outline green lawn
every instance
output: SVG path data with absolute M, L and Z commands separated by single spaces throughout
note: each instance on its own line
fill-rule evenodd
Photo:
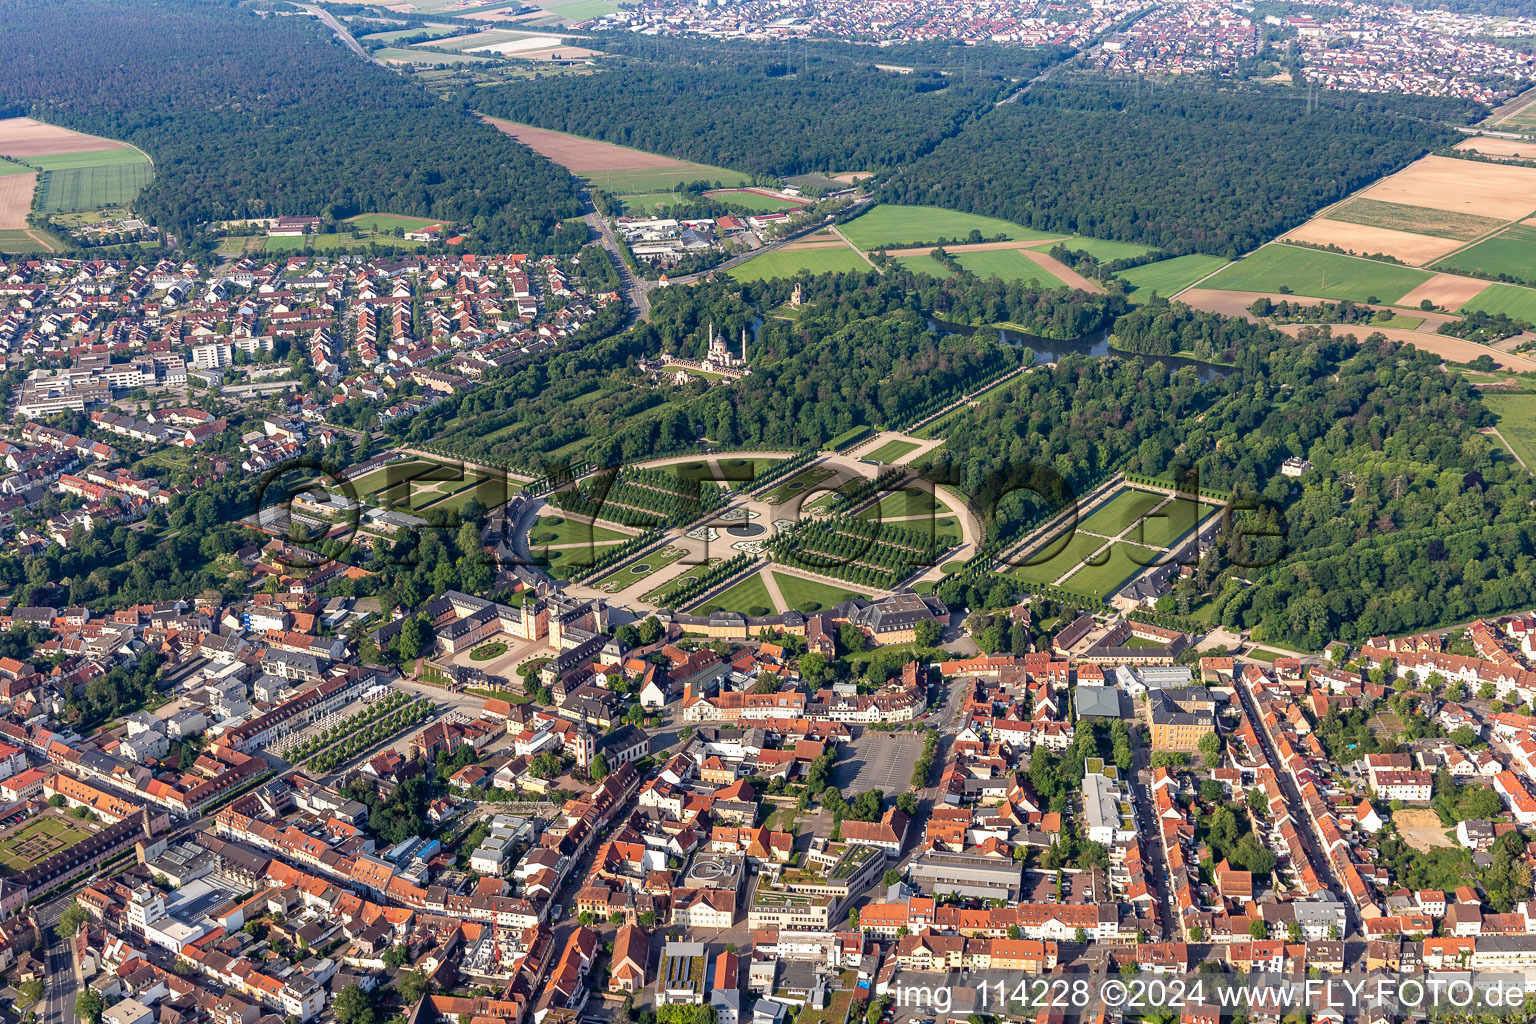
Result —
M 747 490 L 752 486 L 752 482 L 766 472 L 769 468 L 783 459 L 767 457 L 751 458 L 730 457 L 716 460 L 720 475 L 729 483 L 733 490 Z
M 474 499 L 487 509 L 495 508 L 506 503 L 510 498 L 506 478 L 487 476 L 467 485 L 459 485 L 459 489 L 445 498 L 440 498 L 418 507 L 424 509 L 457 511 Z
M 659 206 L 675 204 L 682 201 L 681 196 L 674 192 L 665 192 L 634 195 L 623 195 L 615 197 L 622 203 L 625 214 L 632 214 L 651 215 Z
M 1254 647 L 1248 650 L 1243 656 L 1249 659 L 1272 663 L 1277 659 L 1285 656 L 1281 652 Z
M 822 465 L 814 465 L 802 470 L 781 481 L 764 495 L 762 500 L 768 505 L 779 505 L 787 503 L 793 496 L 811 489 L 816 485 L 836 475 L 835 469 Z
M 882 248 L 912 247 L 936 243 L 941 237 L 963 241 L 972 230 L 978 230 L 985 239 L 1000 235 L 1012 240 L 1042 240 L 1061 236 L 1032 230 L 1004 220 L 934 207 L 882 204 L 842 226 L 841 231 L 853 244 L 866 251 Z
M 642 595 L 642 600 L 661 607 L 668 607 L 674 593 L 697 578 L 701 570 L 712 569 L 723 563 L 724 559 L 713 555 L 705 566 L 692 566 L 660 586 Z
M 351 486 L 359 498 L 364 498 L 382 491 L 403 481 L 422 477 L 434 470 L 439 470 L 438 479 L 458 470 L 425 460 L 413 459 L 396 461 L 372 471 L 352 481 Z
M 545 562 L 544 569 L 551 576 L 557 579 L 568 579 L 576 569 L 588 566 L 617 545 L 609 545 L 564 549 L 535 549 L 533 553 L 535 562 Z
M 762 616 L 771 615 L 778 611 L 775 607 L 760 572 L 741 581 L 707 602 L 690 609 L 690 614 L 707 615 L 720 610 L 739 612 L 748 616 Z
M 705 193 L 711 198 L 724 203 L 754 212 L 772 212 L 797 208 L 803 205 L 789 200 L 748 190 L 723 190 Z
M 538 518 L 530 532 L 529 542 L 533 545 L 542 545 L 620 541 L 628 539 L 629 535 L 597 525 L 566 518 L 560 515 L 550 515 Z
M 1065 580 L 1062 585 L 1066 588 L 1097 597 L 1106 597 L 1115 591 L 1130 577 L 1157 562 L 1160 553 L 1156 550 L 1122 542 L 1112 546 L 1103 565 L 1085 565 Z
M 1503 275 L 1522 281 L 1536 281 L 1536 227 L 1516 224 L 1495 236 L 1445 258 L 1435 264 L 1433 269 L 1444 269 L 1497 277 Z
M 730 270 L 730 277 L 743 282 L 804 275 L 817 275 L 825 273 L 864 272 L 869 270 L 869 264 L 851 249 L 841 247 L 792 250 L 778 250 L 766 253 Z
M 1385 315 L 1379 314 L 1371 319 L 1371 325 L 1388 328 L 1410 330 L 1416 329 L 1422 325 L 1424 318 L 1389 313 Z
M 1216 274 L 1203 286 L 1217 289 L 1256 292 L 1278 292 L 1283 285 L 1299 296 L 1368 302 L 1373 296 L 1377 301 L 1391 303 L 1430 279 L 1432 274 L 1426 271 L 1307 248 L 1278 244 L 1270 244 Z
M 995 277 L 1005 281 L 1036 281 L 1043 288 L 1067 288 L 1067 284 L 1017 250 L 986 250 L 952 254 L 956 262 L 966 270 L 982 278 Z
M 908 271 L 941 279 L 953 276 L 953 272 L 947 267 L 931 256 L 925 255 L 893 257 L 894 261 Z
M 1482 395 L 1483 403 L 1491 410 L 1499 415 L 1498 429 L 1521 459 L 1529 466 L 1536 466 L 1536 395 L 1515 393 L 1506 394 L 1489 391 Z
M 883 444 L 873 451 L 862 456 L 862 458 L 885 464 L 892 464 L 898 459 L 921 447 L 918 443 L 895 439 Z
M 381 213 L 360 215 L 347 219 L 345 223 L 355 226 L 360 229 L 374 232 L 391 231 L 398 227 L 407 233 L 442 222 L 429 219 Z
M 1031 582 L 1050 584 L 1080 563 L 1093 552 L 1107 542 L 1101 538 L 1089 536 L 1075 531 L 1064 544 L 1060 536 L 1045 547 L 1029 555 L 1028 559 L 1032 564 L 1014 566 L 1010 574 L 1019 579 Z
M 34 819 L 0 841 L 0 865 L 12 871 L 21 871 L 89 837 L 93 832 L 58 815 L 50 813 Z
M 1144 265 L 1119 272 L 1116 276 L 1126 283 L 1133 297 L 1139 293 L 1143 299 L 1152 292 L 1166 298 L 1185 288 L 1221 267 L 1228 262 L 1225 258 L 1204 254 L 1191 254 Z
M 1460 313 L 1475 310 L 1491 313 L 1505 313 L 1513 318 L 1530 323 L 1536 323 L 1536 290 L 1508 284 L 1493 283 L 1459 308 Z
M 1074 236 L 1060 243 L 1052 242 L 1029 247 L 1043 251 L 1055 248 L 1057 244 L 1065 245 L 1069 250 L 1085 252 L 1102 262 L 1110 262 L 1115 260 L 1142 256 L 1152 251 L 1151 247 L 1136 244 L 1078 236 Z
M 1162 495 L 1131 489 L 1118 492 L 1110 501 L 1079 524 L 1078 530 L 1108 537 L 1113 537 L 1151 511 L 1162 499 Z
M 856 518 L 885 520 L 932 514 L 951 514 L 951 508 L 927 490 L 919 487 L 906 487 L 901 490 L 890 493 L 877 504 L 860 513 Z
M 1198 505 L 1193 501 L 1178 497 L 1154 516 L 1142 521 L 1139 539 L 1135 530 L 1129 535 L 1132 540 L 1138 539 L 1143 543 L 1160 549 L 1167 548 L 1194 529 L 1198 521 L 1214 513 L 1217 507 L 1210 504 Z

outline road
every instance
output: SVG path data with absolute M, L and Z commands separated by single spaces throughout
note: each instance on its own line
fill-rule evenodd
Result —
M 1133 806 L 1141 848 L 1150 871 L 1144 870 L 1143 875 L 1150 882 L 1164 941 L 1179 941 L 1183 939 L 1182 924 L 1175 921 L 1169 899 L 1172 893 L 1167 883 L 1170 876 L 1156 811 L 1150 796 L 1151 772 L 1149 766 L 1149 750 L 1140 738 L 1140 730 L 1132 726 L 1133 769 L 1131 789 Z
M 296 4 L 301 8 L 317 18 L 332 31 L 345 46 L 359 56 L 371 62 L 385 66 L 380 62 L 375 60 L 358 42 L 346 27 L 327 11 L 317 7 L 305 4 Z
M 68 943 L 56 935 L 55 927 L 63 910 L 73 899 L 72 893 L 57 897 L 36 909 L 35 918 L 45 946 L 44 956 L 48 970 L 45 981 L 46 991 L 40 1013 L 40 1024 L 72 1024 L 78 980 Z
M 618 274 L 627 309 L 625 327 L 631 326 L 637 321 L 648 317 L 650 309 L 649 293 L 657 284 L 636 277 L 626 262 L 624 256 L 607 218 L 598 213 L 588 191 L 583 189 L 581 195 L 587 209 L 584 219 L 588 226 L 597 232 L 602 246 L 608 254 Z

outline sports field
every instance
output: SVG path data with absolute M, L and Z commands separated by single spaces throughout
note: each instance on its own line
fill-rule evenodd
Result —
M 773 212 L 796 209 L 805 204 L 747 189 L 733 189 L 707 192 L 708 197 L 724 203 L 754 212 Z
M 365 231 L 391 231 L 398 227 L 406 232 L 412 232 L 441 222 L 429 219 L 381 213 L 359 215 L 348 219 L 344 222 Z
M 1536 324 L 1536 289 L 1501 283 L 1494 283 L 1489 285 L 1461 306 L 1459 311 L 1464 312 L 1475 310 L 1491 313 L 1504 313 L 1515 319 Z
M 765 253 L 732 269 L 729 274 L 733 279 L 744 282 L 796 276 L 804 274 L 817 275 L 825 273 L 865 272 L 870 269 L 869 264 L 854 251 L 845 247 L 826 247 L 828 248 L 783 249 Z
M 1495 230 L 1505 222 L 1499 219 L 1471 214 L 1355 197 L 1328 211 L 1328 219 L 1367 226 L 1461 240 L 1470 240 Z
M 71 847 L 93 834 L 92 830 L 55 813 L 46 813 L 19 826 L 0 839 L 0 866 L 12 873 L 26 870 L 55 853 Z
M 890 464 L 922 446 L 916 443 L 897 439 L 886 442 L 873 451 L 861 456 L 866 459 L 881 463 Z
M 651 215 L 659 206 L 675 204 L 681 201 L 681 196 L 673 192 L 621 195 L 615 198 L 622 203 L 625 214 L 633 214 Z
M 721 610 L 738 612 L 748 616 L 764 616 L 773 614 L 777 611 L 760 571 L 735 584 L 717 596 L 691 609 L 691 614 L 704 615 Z
M 1011 240 L 1043 240 L 1058 236 L 1025 228 L 1004 220 L 928 206 L 907 206 L 882 204 L 842 226 L 843 233 L 853 244 L 866 251 L 875 249 L 936 243 L 941 237 L 963 241 L 972 230 L 978 230 L 984 238 L 991 238 L 1000 234 Z
M 1295 295 L 1364 302 L 1372 300 L 1392 303 L 1431 279 L 1432 274 L 1417 269 L 1305 248 L 1272 243 L 1264 246 L 1250 256 L 1225 268 L 1203 283 L 1203 287 L 1214 289 L 1273 293 L 1285 286 Z
M 807 613 L 831 608 L 847 600 L 866 597 L 868 595 L 781 572 L 773 572 L 772 576 L 786 604 L 792 609 Z
M 1536 466 L 1536 394 L 1508 394 L 1489 391 L 1483 394 L 1483 403 L 1499 416 L 1498 429 L 1519 457 L 1529 466 Z
M 1119 272 L 1115 275 L 1126 283 L 1132 295 L 1144 298 L 1154 292 L 1164 298 L 1169 297 L 1223 266 L 1228 261 L 1221 257 L 1203 254 L 1191 254 L 1144 265 Z
M 1436 269 L 1472 272 L 1495 277 L 1503 275 L 1522 281 L 1536 281 L 1536 227 L 1521 224 L 1512 226 L 1495 236 L 1445 258 L 1436 265 Z
M 1019 251 L 1008 249 L 998 249 L 957 253 L 952 256 L 960 266 L 981 278 L 998 278 L 1005 281 L 1034 281 L 1044 288 L 1068 288 L 1066 283 Z

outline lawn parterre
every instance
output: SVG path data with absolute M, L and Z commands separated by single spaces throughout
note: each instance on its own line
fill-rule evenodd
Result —
M 779 611 L 775 606 L 760 573 L 756 573 L 735 584 L 714 598 L 694 607 L 690 612 L 697 615 L 706 615 L 720 610 L 737 612 L 752 617 L 771 615 Z
M 1426 271 L 1318 250 L 1280 244 L 1268 244 L 1244 259 L 1225 268 L 1206 281 L 1202 286 L 1214 289 L 1273 293 L 1285 286 L 1295 295 L 1366 302 L 1373 299 L 1386 303 L 1395 302 L 1433 276 Z
M 1160 554 L 1157 550 L 1122 542 L 1112 547 L 1101 565 L 1084 565 L 1065 580 L 1062 586 L 1068 589 L 1098 597 L 1106 597 L 1117 589 L 1133 575 L 1158 562 Z
M 772 572 L 773 579 L 788 606 L 797 611 L 808 613 L 829 609 L 845 601 L 853 599 L 867 599 L 867 594 L 782 572 Z
M 973 229 L 979 231 L 985 239 L 1000 235 L 1009 240 L 1033 241 L 1060 237 L 1026 228 L 1008 221 L 935 207 L 881 204 L 843 225 L 841 231 L 853 244 L 866 251 L 884 248 L 910 247 L 935 243 L 941 238 L 963 241 Z
M 1115 495 L 1108 504 L 1101 507 L 1078 525 L 1080 531 L 1113 538 L 1146 515 L 1163 500 L 1163 496 L 1145 491 L 1126 489 Z
M 606 593 L 617 593 L 652 577 L 688 554 L 689 548 L 677 545 L 668 545 L 659 549 L 649 552 L 605 575 L 590 585 Z
M 95 832 L 90 827 L 72 821 L 58 813 L 48 812 L 21 825 L 0 839 L 0 864 L 9 874 L 22 871 L 49 857 L 82 841 Z
M 1102 537 L 1089 536 L 1079 531 L 1074 533 L 1064 543 L 1061 537 L 1052 540 L 1049 544 L 1026 557 L 1029 564 L 1015 565 L 1009 573 L 1015 577 L 1028 582 L 1051 584 L 1107 543 Z
M 558 515 L 547 515 L 537 519 L 530 532 L 529 545 L 556 545 L 597 543 L 628 540 L 630 535 L 598 525 Z
M 696 580 L 704 573 L 717 567 L 725 561 L 721 556 L 711 556 L 705 566 L 692 566 L 667 582 L 642 596 L 642 600 L 664 608 L 670 606 L 672 596 L 680 589 Z
M 865 459 L 884 464 L 890 464 L 920 447 L 917 443 L 896 439 L 883 444 L 873 451 L 863 456 Z
M 919 487 L 910 486 L 888 494 L 878 504 L 859 513 L 856 518 L 888 520 L 935 514 L 946 514 L 952 511 L 950 507 L 927 490 Z
M 780 482 L 763 495 L 763 501 L 770 505 L 779 505 L 786 504 L 797 495 L 811 491 L 817 485 L 835 476 L 836 470 L 823 465 L 815 465 L 799 472 Z

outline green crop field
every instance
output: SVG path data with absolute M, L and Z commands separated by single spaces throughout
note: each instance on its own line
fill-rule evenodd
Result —
M 877 462 L 889 464 L 921 447 L 918 443 L 895 439 L 883 444 L 873 451 L 860 457 Z
M 1459 240 L 1471 240 L 1498 229 L 1505 221 L 1494 218 L 1356 197 L 1346 201 L 1324 215 L 1330 220 Z
M 89 151 L 27 156 L 23 162 L 39 170 L 55 170 L 88 167 L 141 164 L 148 163 L 147 157 L 136 149 L 129 147 Z
M 843 233 L 853 244 L 866 251 L 882 248 L 912 247 L 935 243 L 941 238 L 964 240 L 972 230 L 978 230 L 985 239 L 1000 235 L 1011 240 L 1043 240 L 1062 236 L 1031 230 L 1004 220 L 928 206 L 907 206 L 882 204 L 841 226 Z
M 772 576 L 786 604 L 792 609 L 806 613 L 829 609 L 845 601 L 857 598 L 868 598 L 865 594 L 782 572 L 773 572 Z
M 1507 394 L 1488 391 L 1483 394 L 1483 403 L 1499 416 L 1498 428 L 1515 452 L 1527 465 L 1536 466 L 1536 394 Z
M 724 190 L 705 193 L 712 199 L 753 212 L 772 212 L 799 208 L 802 204 L 781 198 L 747 190 Z
M 529 545 L 560 545 L 618 541 L 627 540 L 630 535 L 607 528 L 558 515 L 549 515 L 537 519 L 529 535 Z
M 1096 534 L 1106 537 L 1113 537 L 1146 515 L 1162 500 L 1162 496 L 1150 492 L 1128 489 L 1120 492 L 1085 520 L 1079 523 L 1078 529 L 1084 532 Z
M 912 272 L 942 279 L 954 276 L 953 272 L 947 267 L 931 256 L 926 255 L 892 257 L 896 262 L 905 269 Z
M 1522 281 L 1536 282 L 1536 226 L 1515 225 L 1484 241 L 1446 257 L 1434 265 L 1434 269 L 1456 270 L 1497 277 L 1503 275 Z
M 462 64 L 483 62 L 493 58 L 482 55 L 411 48 L 396 48 L 390 47 L 374 51 L 373 56 L 380 61 L 396 61 L 406 63 L 434 65 L 439 64 Z
M 438 38 L 452 33 L 456 29 L 449 27 L 440 28 L 416 28 L 373 33 L 358 37 L 360 41 L 366 41 L 382 43 L 392 43 L 400 39 L 405 38 L 424 35 L 433 38 Z
M 1102 262 L 1110 262 L 1115 260 L 1142 256 L 1152 251 L 1151 247 L 1136 244 L 1078 236 L 1073 236 L 1059 243 L 1051 242 L 1029 247 L 1043 251 L 1047 251 L 1060 244 L 1071 250 L 1085 252 Z
M 348 219 L 344 222 L 365 231 L 390 231 L 398 227 L 407 233 L 442 222 L 429 219 L 380 213 L 358 215 Z
M 1128 579 L 1145 568 L 1157 562 L 1159 553 L 1155 550 L 1126 543 L 1118 543 L 1111 548 L 1103 565 L 1086 565 L 1074 573 L 1061 584 L 1066 588 L 1097 597 L 1106 597 L 1115 591 Z
M 46 248 L 24 230 L 0 230 L 0 252 L 15 253 L 22 253 L 38 251 Z
M 1274 293 L 1285 285 L 1295 295 L 1366 302 L 1373 296 L 1380 302 L 1392 303 L 1433 276 L 1430 272 L 1333 253 L 1288 245 L 1268 244 L 1248 257 L 1225 268 L 1205 283 L 1204 287 L 1226 290 Z
M 691 614 L 706 615 L 720 610 L 737 612 L 750 616 L 764 616 L 773 614 L 778 611 L 759 572 L 735 584 L 722 593 L 690 610 Z
M 1007 281 L 1036 281 L 1042 288 L 1067 288 L 1066 283 L 1019 251 L 1013 250 L 986 250 L 951 254 L 956 262 L 966 270 L 982 278 L 994 277 Z
M 1171 296 L 1225 265 L 1228 261 L 1221 257 L 1203 254 L 1191 254 L 1144 265 L 1119 272 L 1115 275 L 1126 283 L 1133 297 L 1144 298 L 1154 292 L 1164 298 Z
M 39 208 L 47 213 L 62 213 L 125 205 L 133 200 L 152 179 L 153 171 L 149 161 L 134 149 L 101 151 L 101 155 L 112 155 L 113 159 L 102 164 L 67 166 L 46 169 L 39 175 L 37 189 Z M 116 154 L 129 153 L 135 160 L 117 160 Z M 70 154 L 84 156 L 97 154 Z
M 0 157 L 0 176 L 23 173 L 31 173 L 35 168 Z
M 869 270 L 869 264 L 857 253 L 849 248 L 790 249 L 768 252 L 730 270 L 730 277 L 742 282 L 797 276 L 804 274 L 818 275 L 825 273 L 864 272 Z
M 724 188 L 750 183 L 750 177 L 740 172 L 709 165 L 687 163 L 676 167 L 626 170 L 619 169 L 582 172 L 577 175 L 613 194 L 625 194 L 651 192 L 671 192 L 681 182 L 704 180 L 718 183 Z
M 1493 313 L 1504 313 L 1513 318 L 1530 323 L 1536 323 L 1536 289 L 1494 282 L 1459 308 L 1459 312 L 1478 311 Z

